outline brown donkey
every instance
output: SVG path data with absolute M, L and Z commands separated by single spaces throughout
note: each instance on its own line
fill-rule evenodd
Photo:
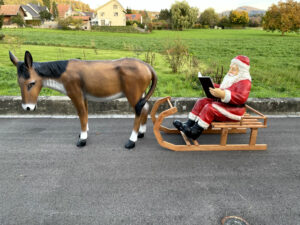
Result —
M 140 60 L 127 58 L 109 61 L 90 61 L 74 60 L 37 63 L 39 62 L 33 62 L 30 52 L 26 51 L 25 54 L 24 62 L 20 62 L 10 51 L 9 53 L 10 59 L 17 68 L 18 74 L 18 82 L 21 89 L 22 101 L 22 105 L 23 109 L 32 111 L 36 109 L 37 99 L 42 87 L 46 87 L 51 88 L 69 96 L 77 110 L 80 119 L 81 127 L 81 132 L 77 144 L 78 147 L 85 146 L 88 134 L 88 115 L 87 100 L 96 101 L 107 101 L 119 98 L 125 96 L 130 104 L 135 110 L 135 117 L 133 130 L 128 142 L 124 146 L 129 149 L 134 147 L 138 137 L 141 139 L 146 131 L 146 125 L 149 107 L 147 101 L 153 93 L 157 83 L 157 77 L 155 72 L 151 66 Z M 152 84 L 148 92 L 144 97 L 144 93 L 152 80 Z

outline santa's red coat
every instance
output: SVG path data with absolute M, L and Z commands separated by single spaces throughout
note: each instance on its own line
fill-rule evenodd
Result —
M 206 129 L 210 125 L 212 121 L 239 121 L 244 114 L 246 109 L 244 105 L 249 97 L 251 86 L 251 81 L 247 79 L 236 82 L 229 87 L 225 89 L 225 98 L 219 101 L 209 98 L 199 99 L 194 106 L 194 107 L 188 117 L 193 120 L 198 122 L 199 125 Z M 215 88 L 219 88 L 220 86 L 219 84 L 215 84 Z

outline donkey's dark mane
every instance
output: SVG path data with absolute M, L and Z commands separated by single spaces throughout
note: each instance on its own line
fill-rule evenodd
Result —
M 38 75 L 44 78 L 58 78 L 65 72 L 69 61 L 67 60 L 63 61 L 43 62 L 34 62 L 33 65 L 34 70 L 38 73 Z M 25 79 L 29 79 L 30 76 L 27 68 L 24 62 L 20 62 L 19 66 L 18 67 L 18 72 L 19 76 L 23 76 Z

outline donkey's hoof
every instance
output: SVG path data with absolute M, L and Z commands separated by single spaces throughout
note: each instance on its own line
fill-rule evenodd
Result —
M 77 146 L 78 147 L 84 147 L 86 145 L 86 141 L 88 140 L 84 139 L 78 139 Z
M 131 149 L 135 147 L 135 142 L 134 142 L 130 140 L 126 143 L 125 148 L 127 149 Z
M 140 133 L 139 131 L 138 136 L 138 138 L 143 138 L 144 137 L 144 133 Z

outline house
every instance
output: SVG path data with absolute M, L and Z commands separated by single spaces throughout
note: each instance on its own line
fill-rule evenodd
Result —
M 21 6 L 24 11 L 25 11 L 26 15 L 24 18 L 25 23 L 27 24 L 31 24 L 40 23 L 41 19 L 39 13 L 38 13 L 31 8 L 31 7 L 27 5 L 23 5 Z
M 26 15 L 26 13 L 21 6 L 22 5 L 2 5 L 0 9 L 0 15 L 2 15 L 4 16 L 3 20 L 3 24 L 6 25 L 10 25 L 12 24 L 11 20 L 13 16 L 15 16 L 19 15 L 24 18 Z
M 97 20 L 93 20 L 93 24 L 95 25 L 104 26 L 126 26 L 126 21 L 125 10 L 121 4 L 116 0 L 111 0 L 97 9 L 96 8 L 97 16 Z
M 49 13 L 49 9 L 45 6 L 42 6 L 38 4 L 39 5 L 36 4 L 30 3 L 26 5 L 30 7 L 35 11 L 35 12 L 39 14 L 40 12 L 44 11 L 48 11 Z
M 85 16 L 89 16 L 91 19 L 95 17 L 95 16 L 94 12 L 84 12 L 83 13 Z
M 70 5 L 64 4 L 59 4 L 57 5 L 58 13 L 58 17 L 61 19 L 68 18 L 66 17 L 72 16 L 73 10 L 72 12 L 72 7 Z
M 143 18 L 141 14 L 126 14 L 126 21 L 137 21 L 142 24 L 143 22 Z
M 24 18 L 26 24 L 37 25 L 41 23 L 40 12 L 44 11 L 48 11 L 49 12 L 48 8 L 46 6 L 42 6 L 30 3 L 29 4 L 21 6 L 26 13 L 26 16 Z
M 88 16 L 72 16 L 72 18 L 78 20 L 82 20 L 83 24 L 81 28 L 85 30 L 91 30 L 91 18 Z

